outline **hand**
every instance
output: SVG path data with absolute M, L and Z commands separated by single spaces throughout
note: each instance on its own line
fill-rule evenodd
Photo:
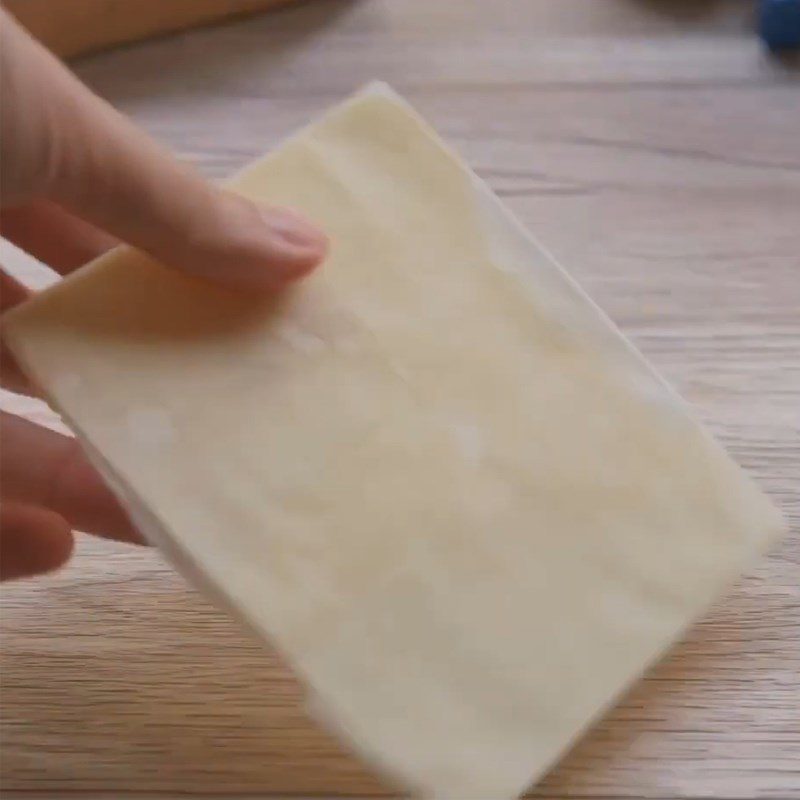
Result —
M 284 209 L 262 206 L 206 183 L 191 169 L 173 159 L 120 114 L 86 88 L 0 8 L 0 222 L 4 236 L 64 275 L 124 240 L 167 264 L 201 277 L 253 290 L 269 291 L 308 272 L 325 257 L 325 236 L 299 215 Z M 139 537 L 110 491 L 89 464 L 76 441 L 3 412 L 0 457 L 0 578 L 11 578 L 47 572 L 68 560 L 73 546 L 73 528 L 124 541 L 139 541 Z M 0 369 L 3 385 L 16 391 L 34 393 L 4 347 Z M 2 311 L 24 300 L 30 291 L 2 270 Z

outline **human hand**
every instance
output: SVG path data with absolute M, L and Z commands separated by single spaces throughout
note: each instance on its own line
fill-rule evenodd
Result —
M 0 221 L 3 236 L 64 275 L 122 241 L 144 250 L 163 263 L 198 276 L 250 290 L 268 291 L 309 272 L 323 259 L 327 247 L 324 235 L 299 215 L 284 209 L 262 206 L 208 184 L 187 166 L 175 160 L 110 106 L 92 93 L 30 36 L 0 8 Z M 0 451 L 0 579 L 46 573 L 67 561 L 73 548 L 73 528 L 124 541 L 141 541 L 117 501 L 88 462 L 76 441 L 4 412 L 0 421 L 2 444 Z M 30 394 L 35 393 L 3 346 L 0 376 L 5 387 Z M 26 298 L 30 291 L 1 269 L 3 312 Z

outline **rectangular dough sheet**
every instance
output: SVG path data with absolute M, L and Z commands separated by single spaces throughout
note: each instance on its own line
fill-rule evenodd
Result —
M 231 187 L 255 199 L 301 208 L 326 228 L 334 242 L 328 262 L 311 279 L 277 297 L 242 295 L 189 279 L 127 248 L 112 252 L 8 315 L 7 332 L 19 359 L 76 431 L 143 529 L 180 567 L 285 653 L 309 688 L 314 711 L 400 784 L 425 797 L 492 800 L 514 797 L 543 774 L 587 726 L 650 664 L 781 529 L 779 515 L 612 324 L 403 101 L 381 84 L 360 93 L 234 179 Z

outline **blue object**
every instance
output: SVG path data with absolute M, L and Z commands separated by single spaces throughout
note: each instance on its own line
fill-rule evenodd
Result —
M 800 0 L 761 0 L 759 11 L 759 28 L 760 36 L 771 50 L 780 50 L 791 49 L 800 47 Z

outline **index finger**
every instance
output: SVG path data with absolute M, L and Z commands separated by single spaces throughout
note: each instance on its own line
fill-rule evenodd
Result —
M 6 60 L 4 115 L 27 112 L 25 132 L 35 139 L 48 175 L 42 191 L 52 200 L 119 239 L 145 251 L 163 263 L 211 279 L 253 288 L 269 288 L 304 275 L 321 261 L 327 248 L 325 235 L 299 214 L 280 208 L 263 206 L 209 184 L 187 165 L 179 162 L 118 112 L 92 92 L 10 18 L 4 15 Z M 39 98 L 35 105 L 24 100 L 33 96 Z

